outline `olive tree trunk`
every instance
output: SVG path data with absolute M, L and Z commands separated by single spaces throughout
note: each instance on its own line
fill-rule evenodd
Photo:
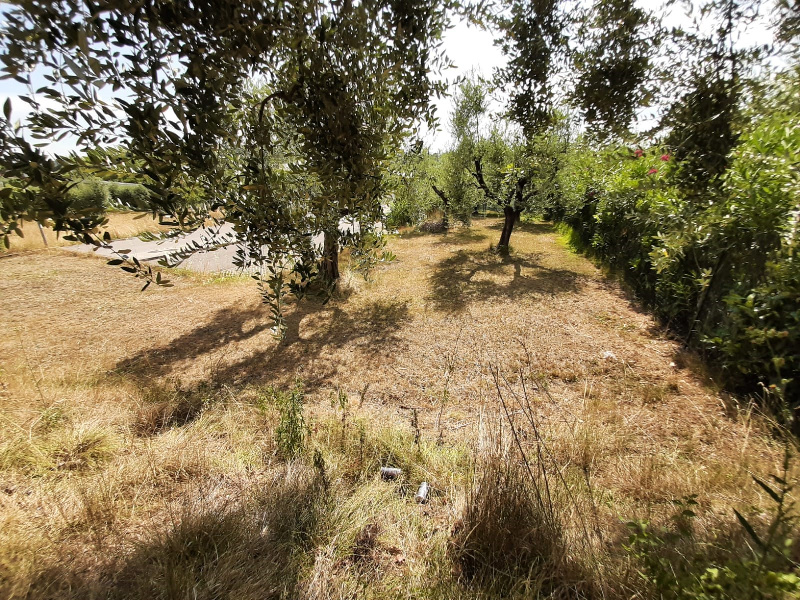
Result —
M 521 210 L 515 209 L 510 206 L 506 206 L 504 209 L 504 221 L 499 243 L 497 249 L 498 253 L 505 255 L 508 254 L 509 250 L 510 239 L 514 226 L 520 218 Z
M 441 199 L 443 208 L 442 227 L 445 231 L 449 229 L 449 200 L 445 192 L 436 187 L 436 185 L 432 185 L 432 188 L 434 191 Z
M 321 269 L 323 280 L 327 283 L 335 283 L 340 277 L 338 260 L 339 258 L 338 232 L 334 233 L 326 230 L 323 235 L 323 251 L 321 263 Z

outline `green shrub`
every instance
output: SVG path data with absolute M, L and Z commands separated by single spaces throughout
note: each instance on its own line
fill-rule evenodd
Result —
M 800 593 L 800 567 L 792 555 L 792 546 L 796 542 L 798 517 L 791 499 L 792 486 L 789 481 L 790 454 L 787 448 L 781 476 L 772 475 L 770 484 L 753 476 L 754 481 L 775 503 L 766 525 L 759 528 L 737 510 L 732 511 L 736 518 L 724 540 L 709 541 L 701 539 L 694 527 L 696 501 L 693 496 L 674 501 L 676 511 L 668 525 L 654 528 L 648 521 L 633 521 L 628 524 L 630 535 L 625 548 L 632 558 L 638 575 L 654 596 L 664 599 L 689 600 L 782 599 L 797 598 Z
M 689 345 L 702 350 L 725 369 L 729 387 L 753 393 L 763 385 L 787 402 L 791 411 L 800 408 L 800 268 L 798 264 L 798 232 L 800 217 L 800 173 L 795 166 L 800 163 L 800 108 L 790 103 L 773 102 L 770 111 L 754 111 L 749 123 L 740 124 L 739 144 L 725 161 L 729 169 L 704 191 L 689 193 L 682 189 L 683 166 L 661 148 L 607 148 L 601 151 L 579 147 L 570 157 L 560 176 L 561 199 L 551 212 L 571 227 L 577 245 L 622 273 L 642 300 Z M 800 86 L 799 78 L 778 86 L 777 96 Z M 794 426 L 800 429 L 800 419 L 794 416 Z
M 115 205 L 120 207 L 141 210 L 147 208 L 147 203 L 150 193 L 143 185 L 121 184 L 117 183 L 108 185 L 111 198 Z
M 431 187 L 441 160 L 438 156 L 430 154 L 427 150 L 422 149 L 418 152 L 412 151 L 404 152 L 397 157 L 392 165 L 393 197 L 389 205 L 389 213 L 387 219 L 389 227 L 394 228 L 402 226 L 414 226 L 424 222 L 428 215 L 441 203 Z
M 80 182 L 73 187 L 69 193 L 70 203 L 71 208 L 75 211 L 87 214 L 103 214 L 110 205 L 110 196 L 107 184 L 97 179 L 89 179 Z
M 301 383 L 297 382 L 290 392 L 279 391 L 273 388 L 270 392 L 278 406 L 280 417 L 279 424 L 276 430 L 276 440 L 279 450 L 284 457 L 290 459 L 298 457 L 305 449 L 306 436 L 308 431 L 303 412 L 304 396 Z
M 800 406 L 800 322 L 800 260 L 784 260 L 768 264 L 764 283 L 749 290 L 747 297 L 733 291 L 725 298 L 727 312 L 724 322 L 717 328 L 715 335 L 705 338 L 704 342 L 721 353 L 724 366 L 741 379 L 768 385 L 769 392 L 786 400 L 790 411 L 796 412 Z M 800 420 L 795 415 L 793 424 L 796 428 Z M 785 421 L 792 421 L 792 414 L 786 416 Z

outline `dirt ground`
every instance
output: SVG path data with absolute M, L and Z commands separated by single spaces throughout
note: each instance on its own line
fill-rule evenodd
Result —
M 379 268 L 370 284 L 354 273 L 345 273 L 343 297 L 324 305 L 312 299 L 289 308 L 287 339 L 276 342 L 267 311 L 249 278 L 217 281 L 207 276 L 176 277 L 175 287 L 140 293 L 137 281 L 91 257 L 75 257 L 58 251 L 4 260 L 0 264 L 0 307 L 9 326 L 1 346 L 7 387 L 22 411 L 66 390 L 92 382 L 95 396 L 105 388 L 134 380 L 177 379 L 184 388 L 212 382 L 216 385 L 273 384 L 287 386 L 300 377 L 310 397 L 325 403 L 332 390 L 342 389 L 402 420 L 404 407 L 418 407 L 426 427 L 432 427 L 444 406 L 444 432 L 474 421 L 494 388 L 488 368 L 495 365 L 511 376 L 522 367 L 537 373 L 559 405 L 553 409 L 578 423 L 585 403 L 610 403 L 639 446 L 638 454 L 716 462 L 720 444 L 735 446 L 741 456 L 758 452 L 728 416 L 726 402 L 655 322 L 585 258 L 570 253 L 549 224 L 523 224 L 515 234 L 512 255 L 506 260 L 487 251 L 498 235 L 499 222 L 487 222 L 442 236 L 411 234 L 394 239 L 390 245 L 398 260 Z M 719 459 L 727 462 L 731 447 Z

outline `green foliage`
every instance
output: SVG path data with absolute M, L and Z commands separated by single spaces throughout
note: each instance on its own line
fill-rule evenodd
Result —
M 474 156 L 467 145 L 462 145 L 455 148 L 443 156 L 444 184 L 444 190 L 447 195 L 447 203 L 442 202 L 442 207 L 448 218 L 452 215 L 456 219 L 465 224 L 469 224 L 473 213 L 481 201 L 481 197 L 471 180 L 469 169 Z
M 571 102 L 581 110 L 591 132 L 598 138 L 625 136 L 638 108 L 650 102 L 654 86 L 652 79 L 648 79 L 661 36 L 657 20 L 631 0 L 598 0 L 588 8 L 561 0 L 513 0 L 496 22 L 503 36 L 497 41 L 508 63 L 496 72 L 496 84 L 508 94 L 508 115 L 521 129 L 527 139 L 544 132 L 559 115 L 559 109 Z
M 507 65 L 497 73 L 498 84 L 509 92 L 509 115 L 522 129 L 526 136 L 535 135 L 548 125 L 552 115 L 554 78 L 567 47 L 566 29 L 568 22 L 567 9 L 560 0 L 514 0 L 510 5 L 505 17 L 499 19 L 499 25 L 504 35 L 498 43 L 507 59 Z
M 564 168 L 558 174 L 561 196 L 554 210 L 564 214 L 564 220 L 575 229 L 592 252 L 602 259 L 616 265 L 624 265 L 637 271 L 648 271 L 651 266 L 646 244 L 656 233 L 655 223 L 649 222 L 649 213 L 654 201 L 663 200 L 660 152 L 656 149 L 647 152 L 612 146 L 597 154 L 591 148 L 578 145 L 566 160 Z
M 394 261 L 396 257 L 392 252 L 386 249 L 386 238 L 372 233 L 368 233 L 363 236 L 361 243 L 353 248 L 351 255 L 354 269 L 363 275 L 365 280 L 370 281 L 371 275 L 377 265 L 381 263 L 386 263 Z
M 758 527 L 736 510 L 733 511 L 742 534 L 730 533 L 725 544 L 703 545 L 696 539 L 693 525 L 697 503 L 694 496 L 674 501 L 677 509 L 669 525 L 656 528 L 646 521 L 633 521 L 627 524 L 630 532 L 626 549 L 637 567 L 639 575 L 649 587 L 663 598 L 686 600 L 733 600 L 743 598 L 773 599 L 777 600 L 795 598 L 800 594 L 800 566 L 792 559 L 792 548 L 798 518 L 790 495 L 793 487 L 788 481 L 790 455 L 787 449 L 781 476 L 773 475 L 771 484 L 753 476 L 754 482 L 774 501 L 774 509 L 766 526 Z
M 679 591 L 682 582 L 692 577 L 694 564 L 685 556 L 693 549 L 695 512 L 697 505 L 696 494 L 671 501 L 676 510 L 671 516 L 670 522 L 666 526 L 654 527 L 648 520 L 637 520 L 626 523 L 629 533 L 627 543 L 623 547 L 633 559 L 638 575 L 648 586 L 675 596 Z
M 693 86 L 671 110 L 666 120 L 671 130 L 665 141 L 678 166 L 673 174 L 673 178 L 685 194 L 699 196 L 726 172 L 728 165 L 729 155 L 737 142 L 737 133 L 733 130 L 738 106 L 738 89 L 733 82 L 717 77 L 715 70 L 714 75 L 702 74 L 694 77 Z
M 797 237 L 800 183 L 796 165 L 800 159 L 800 128 L 796 127 L 799 113 L 795 106 L 773 101 L 799 85 L 797 77 L 772 84 L 757 103 L 759 107 L 771 107 L 767 114 L 754 115 L 751 123 L 742 128 L 737 149 L 724 158 L 728 169 L 715 175 L 716 183 L 702 194 L 696 189 L 685 191 L 686 163 L 658 147 L 642 149 L 608 148 L 598 153 L 587 147 L 575 149 L 560 176 L 561 197 L 556 211 L 590 252 L 620 270 L 632 284 L 640 297 L 671 327 L 684 334 L 687 342 L 706 351 L 726 369 L 729 384 L 753 392 L 759 382 L 787 401 L 790 410 L 800 405 L 799 319 Z
M 301 383 L 297 382 L 289 393 L 272 388 L 268 392 L 272 397 L 279 410 L 279 423 L 275 433 L 277 445 L 281 455 L 289 459 L 295 458 L 301 455 L 305 448 L 305 443 L 308 431 L 303 412 L 304 396 Z
M 109 206 L 111 197 L 109 193 L 108 185 L 97 179 L 89 179 L 80 182 L 70 189 L 67 197 L 70 203 L 70 209 L 78 214 L 97 215 L 102 215 Z
M 395 158 L 391 166 L 393 182 L 392 195 L 387 222 L 388 226 L 394 228 L 406 225 L 416 226 L 422 223 L 441 202 L 432 187 L 439 177 L 442 161 L 440 156 L 432 154 L 425 148 L 418 146 L 400 152 Z
M 770 393 L 790 401 L 792 408 L 797 409 L 798 374 L 800 370 L 800 261 L 769 262 L 765 274 L 765 282 L 751 289 L 746 298 L 734 292 L 725 297 L 725 303 L 728 311 L 724 325 L 704 341 L 720 352 L 725 365 L 748 379 L 768 385 Z M 786 415 L 785 420 L 791 423 L 792 415 Z M 780 412 L 784 408 L 778 403 L 775 407 Z
M 511 234 L 515 224 L 524 212 L 539 214 L 552 212 L 559 196 L 558 176 L 568 148 L 569 132 L 565 119 L 554 120 L 549 128 L 527 139 L 512 138 L 507 141 L 497 128 L 493 129 L 489 137 L 481 141 L 478 148 L 479 155 L 475 159 L 473 176 L 485 199 L 503 211 L 505 219 L 497 250 L 503 254 L 508 252 Z
M 150 194 L 144 186 L 135 184 L 126 184 L 114 183 L 108 185 L 110 196 L 114 204 L 120 207 L 143 210 L 147 208 L 150 197 Z
M 584 49 L 573 54 L 573 62 L 578 73 L 578 77 L 573 94 L 584 115 L 590 130 L 594 136 L 603 139 L 615 135 L 624 138 L 639 106 L 646 105 L 652 94 L 652 80 L 648 80 L 652 59 L 658 47 L 658 39 L 653 32 L 655 21 L 653 16 L 635 5 L 634 0 L 602 0 L 594 3 L 591 12 L 584 18 L 583 35 Z
M 444 214 L 443 225 L 446 230 L 451 215 L 463 223 L 468 224 L 481 199 L 470 174 L 475 158 L 483 152 L 482 143 L 482 121 L 486 118 L 488 109 L 488 87 L 474 72 L 469 78 L 462 82 L 454 95 L 450 124 L 453 146 L 442 158 L 441 168 L 435 183 L 434 190 L 441 200 L 440 206 Z
M 779 22 L 778 37 L 782 42 L 797 44 L 798 38 L 800 38 L 800 1 L 796 0 L 777 0 L 777 7 L 780 20 Z
M 704 205 L 713 201 L 708 195 L 717 192 L 722 177 L 729 167 L 732 150 L 737 146 L 741 123 L 741 102 L 747 77 L 761 66 L 758 62 L 763 50 L 758 47 L 748 47 L 741 39 L 741 32 L 755 22 L 759 14 L 759 3 L 731 0 L 708 0 L 698 8 L 704 27 L 695 22 L 692 28 L 678 28 L 672 32 L 671 43 L 677 50 L 669 57 L 672 74 L 664 78 L 672 88 L 677 101 L 673 100 L 660 126 L 668 131 L 664 143 L 675 159 L 672 180 L 685 198 Z
M 706 342 L 722 354 L 725 364 L 730 370 L 777 388 L 793 407 L 800 406 L 800 254 L 798 236 L 800 209 L 797 199 L 800 192 L 800 177 L 795 166 L 800 160 L 800 129 L 797 125 L 797 112 L 784 111 L 774 113 L 760 120 L 745 134 L 724 182 L 725 200 L 713 211 L 720 243 L 725 242 L 732 262 L 731 273 L 732 284 L 724 298 L 727 315 Z

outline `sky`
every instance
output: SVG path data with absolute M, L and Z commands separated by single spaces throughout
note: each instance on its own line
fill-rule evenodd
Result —
M 500 48 L 494 45 L 494 35 L 490 32 L 462 22 L 445 33 L 443 49 L 455 66 L 444 74 L 449 82 L 459 77 L 468 76 L 471 72 L 489 78 L 496 68 L 504 66 L 506 62 Z M 436 99 L 435 104 L 440 124 L 438 131 L 429 131 L 421 136 L 424 142 L 434 151 L 446 150 L 451 138 L 447 130 L 447 121 L 452 107 L 452 97 Z

